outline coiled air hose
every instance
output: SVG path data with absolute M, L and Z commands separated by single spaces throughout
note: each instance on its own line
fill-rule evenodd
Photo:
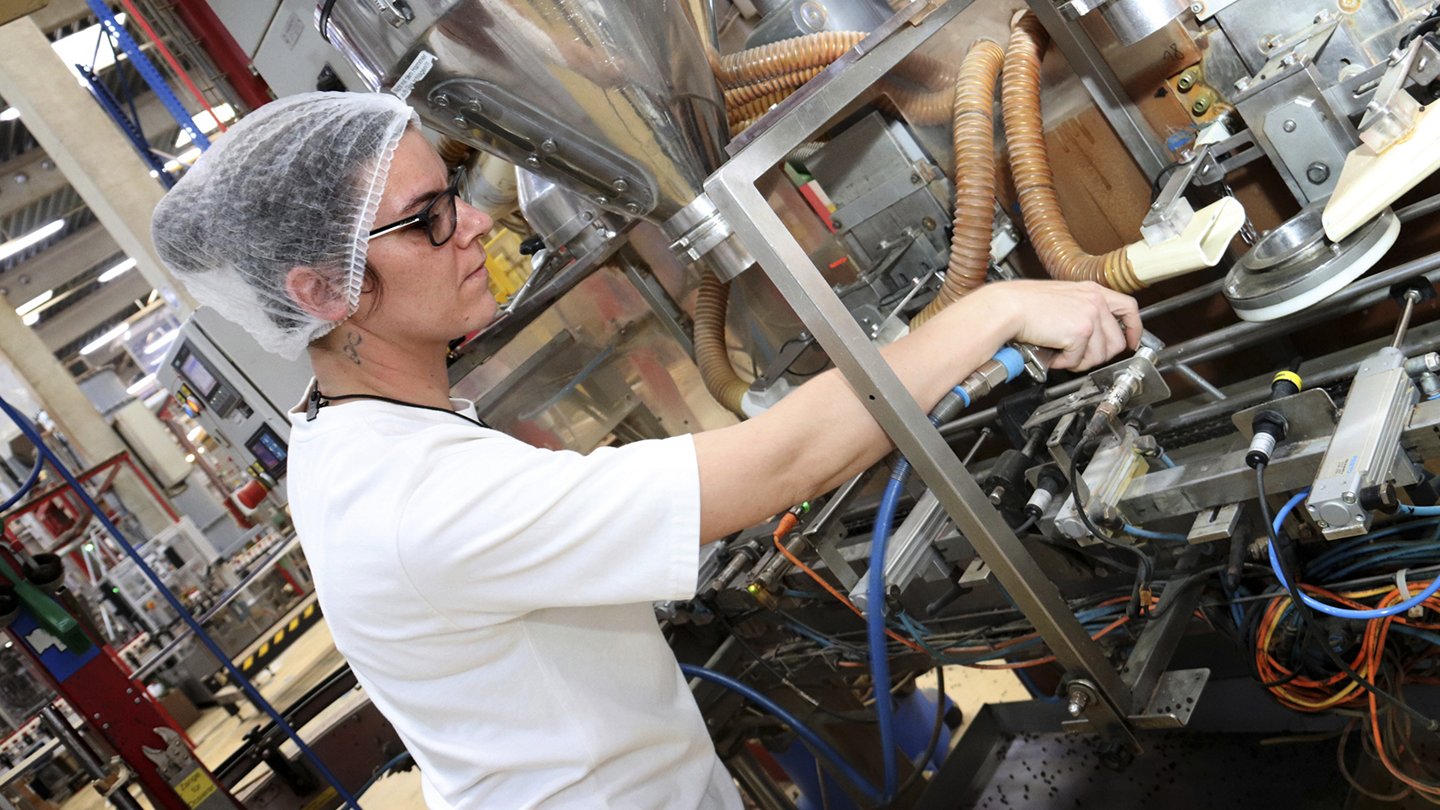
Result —
M 749 387 L 735 372 L 729 358 L 726 337 L 726 316 L 728 307 L 729 285 L 721 281 L 711 272 L 706 271 L 702 277 L 696 300 L 694 319 L 694 341 L 696 361 L 706 388 L 719 403 L 731 411 L 743 417 L 741 402 Z
M 1012 171 L 1027 232 L 1047 272 L 1057 280 L 1094 281 L 1115 290 L 1129 293 L 1146 287 L 1137 277 L 1124 247 L 1098 256 L 1087 253 L 1074 239 L 1056 198 L 1040 108 L 1040 78 L 1041 60 L 1048 37 L 1035 15 L 1025 11 L 1014 20 L 1003 69 L 1002 112 Z
M 1006 52 L 991 40 L 979 40 L 973 45 L 962 63 L 954 94 L 953 111 L 953 138 L 955 174 L 955 204 L 950 255 L 944 283 L 935 297 L 910 323 L 913 329 L 947 306 L 985 283 L 990 259 L 995 189 L 994 94 Z

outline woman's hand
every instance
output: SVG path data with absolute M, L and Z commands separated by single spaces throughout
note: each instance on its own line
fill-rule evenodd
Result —
M 1137 302 L 1129 296 L 1105 288 L 1092 282 L 1046 281 L 1008 281 L 984 285 L 969 297 L 984 305 L 978 309 L 979 317 L 993 316 L 1009 319 L 1014 340 L 1058 351 L 1052 368 L 1080 370 L 1098 366 L 1127 348 L 1134 350 L 1138 345 L 1142 329 Z

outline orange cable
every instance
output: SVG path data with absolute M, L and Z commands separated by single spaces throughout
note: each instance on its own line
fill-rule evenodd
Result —
M 856 615 L 864 619 L 864 614 L 844 595 L 822 578 L 818 574 L 785 548 L 781 540 L 786 534 L 798 524 L 798 518 L 787 512 L 780 522 L 773 537 L 775 547 L 786 559 L 816 582 L 828 593 L 847 607 Z M 901 643 L 914 651 L 928 654 L 924 648 L 887 628 L 886 633 L 890 638 Z

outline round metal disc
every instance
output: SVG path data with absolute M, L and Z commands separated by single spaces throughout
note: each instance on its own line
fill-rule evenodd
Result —
M 1324 202 L 1308 205 L 1302 212 L 1267 234 L 1237 262 L 1226 277 L 1224 294 L 1239 317 L 1248 321 L 1269 321 L 1307 308 L 1330 296 L 1374 266 L 1398 238 L 1399 221 L 1391 211 L 1387 210 L 1340 242 L 1334 243 L 1325 238 L 1321 220 Z

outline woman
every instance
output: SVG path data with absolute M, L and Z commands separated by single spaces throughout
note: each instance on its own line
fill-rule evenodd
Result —
M 316 93 L 273 101 L 235 125 L 168 194 L 154 214 L 154 237 L 162 256 L 199 300 L 247 327 L 266 347 L 293 357 L 308 350 L 316 382 L 293 418 L 288 486 L 293 514 L 335 643 L 421 766 L 427 802 L 436 807 L 736 808 L 740 802 L 651 611 L 650 602 L 693 596 L 700 547 L 836 486 L 882 458 L 892 445 L 842 378 L 833 371 L 814 378 L 762 416 L 725 429 L 579 454 L 536 449 L 484 427 L 469 404 L 448 399 L 446 342 L 495 318 L 481 240 L 492 223 L 456 197 L 455 186 L 403 103 L 387 95 Z M 883 352 L 920 405 L 927 409 L 1008 339 L 1059 349 L 1056 368 L 1088 368 L 1133 345 L 1141 330 L 1134 300 L 1087 283 L 1009 282 L 979 289 Z

